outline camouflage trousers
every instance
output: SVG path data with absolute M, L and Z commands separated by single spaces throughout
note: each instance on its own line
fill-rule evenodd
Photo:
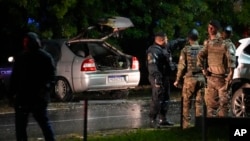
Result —
M 205 95 L 204 97 L 207 109 L 207 117 L 224 117 L 228 115 L 229 105 L 228 107 L 229 101 L 229 95 L 227 89 L 227 85 L 225 81 L 224 77 L 220 77 L 208 76 L 207 79 L 207 87 L 205 90 Z
M 203 87 L 204 89 L 205 80 L 203 75 L 201 74 L 196 75 L 187 77 L 184 78 L 184 83 L 182 91 L 183 103 L 183 117 L 182 122 L 183 128 L 187 128 L 189 126 L 191 118 L 190 112 L 191 106 L 192 108 L 192 103 L 195 103 L 195 116 L 197 116 L 197 117 L 202 115 L 202 92 L 204 91 Z M 196 100 L 191 100 L 194 99 Z

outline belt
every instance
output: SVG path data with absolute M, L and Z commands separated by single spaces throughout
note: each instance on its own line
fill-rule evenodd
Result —
M 226 77 L 225 74 L 214 74 L 212 72 L 210 76 L 214 77 L 225 78 Z
M 202 72 L 200 71 L 198 72 L 192 72 L 193 75 L 200 74 L 202 74 Z
M 193 77 L 198 75 L 202 75 L 202 72 L 200 71 L 198 72 L 187 72 L 185 75 L 185 77 Z

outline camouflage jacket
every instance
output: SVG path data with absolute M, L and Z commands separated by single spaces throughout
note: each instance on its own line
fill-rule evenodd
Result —
M 178 82 L 186 75 L 191 76 L 195 73 L 201 72 L 201 70 L 199 66 L 198 68 L 196 61 L 197 63 L 197 56 L 198 52 L 202 49 L 203 46 L 198 44 L 198 42 L 193 43 L 195 44 L 190 45 L 186 45 L 181 51 L 178 64 L 178 70 L 176 76 L 176 81 Z

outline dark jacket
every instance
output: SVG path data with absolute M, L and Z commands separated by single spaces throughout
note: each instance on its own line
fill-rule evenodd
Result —
M 171 74 L 171 63 L 172 59 L 171 52 L 176 49 L 181 49 L 186 41 L 185 39 L 177 39 L 175 40 L 169 41 L 165 47 L 162 47 L 156 44 L 151 45 L 146 52 L 147 59 L 146 62 L 148 68 L 149 78 L 150 82 L 155 81 L 155 84 L 160 85 L 164 82 L 163 78 L 169 78 L 169 77 Z
M 168 60 L 169 60 L 164 52 L 165 52 L 164 48 L 163 48 L 158 45 L 154 44 L 148 48 L 147 53 L 147 65 L 149 74 L 149 78 L 150 80 L 154 80 L 156 84 L 161 85 L 163 82 L 163 78 L 169 75 L 169 74 L 171 70 Z
M 35 50 L 25 51 L 16 58 L 16 61 L 13 68 L 11 77 L 10 82 L 10 97 L 15 97 L 17 106 L 18 105 L 27 105 L 31 104 L 44 103 L 44 104 L 48 103 L 49 99 L 49 95 L 50 89 L 53 85 L 55 77 L 55 66 L 52 58 L 48 53 L 41 49 L 37 49 Z

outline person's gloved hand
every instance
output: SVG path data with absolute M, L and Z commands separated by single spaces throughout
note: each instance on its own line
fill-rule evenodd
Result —
M 232 79 L 230 78 L 225 78 L 226 83 L 228 83 L 230 85 L 232 83 Z
M 175 81 L 173 85 L 176 87 L 178 87 L 179 84 L 178 81 Z
M 206 69 L 202 69 L 202 72 L 204 76 L 208 76 L 208 71 Z
M 155 79 L 155 87 L 159 88 L 162 84 L 162 83 L 159 79 Z
M 177 88 L 182 88 L 182 84 L 178 81 L 175 81 L 173 85 Z
M 225 86 L 226 90 L 229 90 L 230 86 L 231 86 L 232 80 L 227 78 L 225 78 Z

